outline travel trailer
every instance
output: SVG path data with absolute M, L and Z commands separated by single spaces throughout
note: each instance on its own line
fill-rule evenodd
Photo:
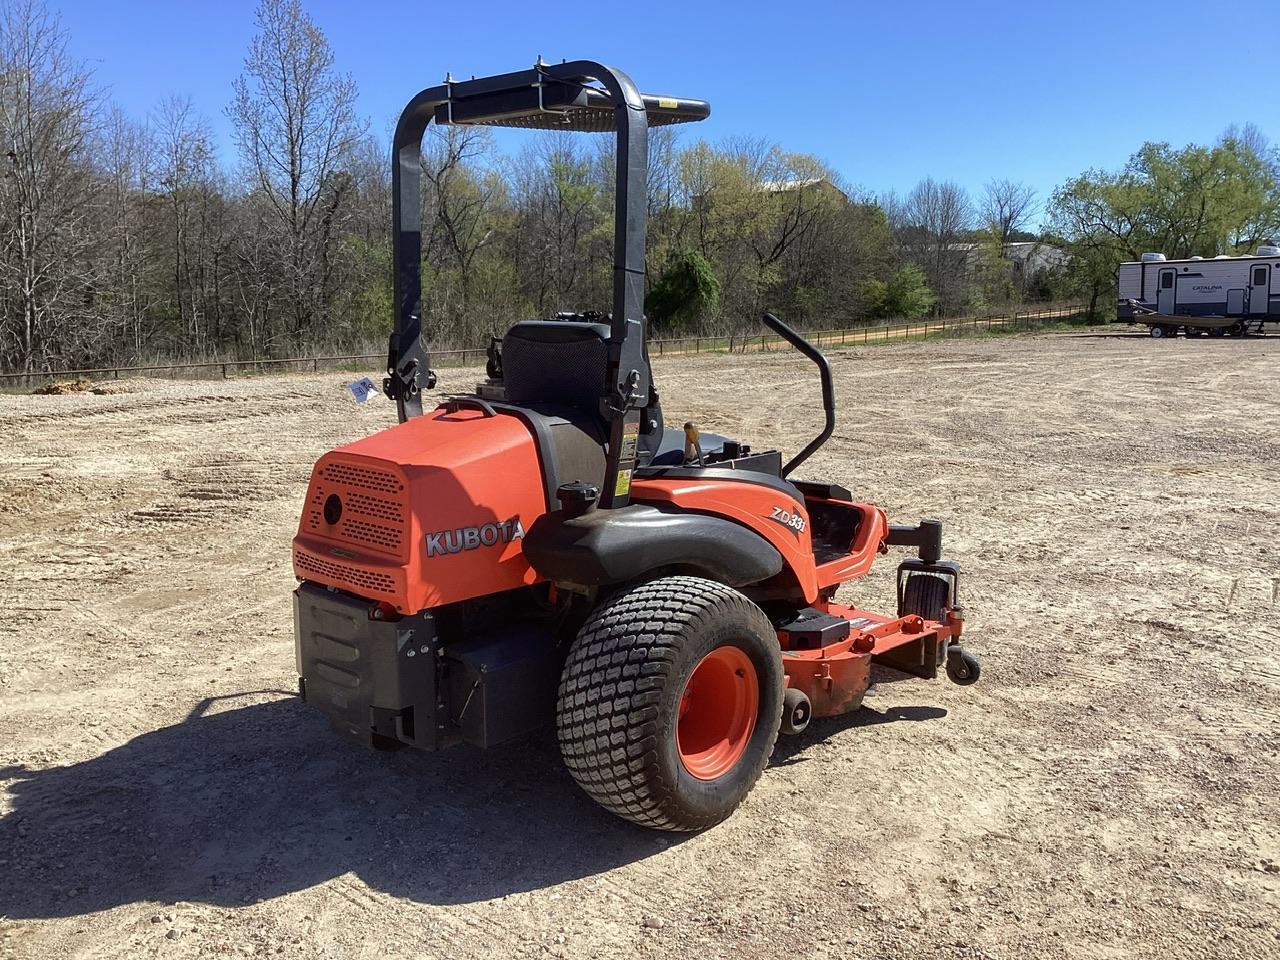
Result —
M 1261 245 L 1255 255 L 1169 260 L 1161 253 L 1144 253 L 1140 261 L 1120 264 L 1117 320 L 1148 325 L 1152 337 L 1175 336 L 1180 329 L 1188 335 L 1237 336 L 1263 332 L 1266 323 L 1280 324 L 1280 245 Z

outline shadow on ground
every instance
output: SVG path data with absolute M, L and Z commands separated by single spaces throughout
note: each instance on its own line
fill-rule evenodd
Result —
M 136 901 L 191 901 L 233 906 L 301 890 L 353 871 L 373 888 L 418 902 L 457 903 L 488 899 L 588 876 L 652 855 L 682 838 L 633 827 L 602 811 L 580 793 L 563 770 L 553 736 L 546 735 L 490 752 L 460 746 L 437 754 L 367 752 L 338 735 L 294 696 L 243 705 L 244 697 L 203 705 L 184 722 L 150 732 L 88 761 L 52 769 L 0 768 L 14 802 L 12 812 L 0 821 L 0 917 L 29 918 L 78 915 Z M 786 738 L 774 762 L 785 762 L 807 744 L 847 726 L 885 721 L 866 709 L 846 719 L 817 723 L 803 736 Z
M 830 738 L 841 732 L 888 723 L 903 722 L 920 722 L 945 718 L 949 714 L 945 708 L 931 706 L 892 706 L 889 701 L 892 697 L 891 685 L 899 682 L 916 681 L 915 677 L 875 664 L 872 668 L 872 684 L 861 709 L 837 717 L 816 719 L 800 734 L 793 736 L 779 736 L 770 766 L 785 766 L 806 761 L 804 752 L 816 743 Z

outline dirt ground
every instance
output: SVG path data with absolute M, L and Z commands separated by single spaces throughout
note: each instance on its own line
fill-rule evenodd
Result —
M 607 957 L 1280 957 L 1280 340 L 1154 341 L 1138 335 L 1077 333 L 888 345 L 833 354 L 842 409 L 835 438 L 801 473 L 840 481 L 899 520 L 943 519 L 947 554 L 963 563 L 968 644 L 983 657 L 983 681 L 965 688 L 883 674 L 863 710 L 781 742 L 771 766 L 738 814 L 705 834 L 683 838 L 638 830 L 594 808 L 562 770 L 551 733 L 499 750 L 375 755 L 348 744 L 294 698 L 289 547 L 311 463 L 328 448 L 393 423 L 392 405 L 379 398 L 357 407 L 340 373 L 200 383 L 135 382 L 116 395 L 0 396 L 0 958 L 283 956 L 336 958 Z M 669 420 L 795 451 L 820 424 L 813 367 L 791 355 L 669 358 L 656 366 Z M 887 558 L 850 596 L 889 608 L 894 560 Z M 446 389 L 474 383 L 476 371 L 448 370 Z

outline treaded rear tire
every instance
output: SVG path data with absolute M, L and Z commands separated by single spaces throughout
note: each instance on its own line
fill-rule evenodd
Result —
M 702 831 L 728 817 L 755 784 L 772 754 L 781 721 L 783 674 L 777 635 L 765 614 L 737 590 L 707 579 L 679 576 L 658 579 L 616 595 L 598 608 L 579 632 L 566 660 L 559 691 L 557 729 L 562 755 L 570 774 L 588 795 L 611 813 L 644 827 L 671 831 Z M 759 685 L 758 712 L 745 752 L 731 769 L 713 781 L 694 778 L 681 761 L 675 733 L 685 683 L 705 655 L 723 644 L 740 647 L 756 668 Z

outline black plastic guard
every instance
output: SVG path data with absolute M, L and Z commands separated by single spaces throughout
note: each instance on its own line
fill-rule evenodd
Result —
M 945 659 L 946 644 L 941 643 L 936 630 L 921 634 L 917 641 L 898 646 L 884 653 L 873 654 L 873 663 L 883 665 L 923 679 L 935 679 L 941 662 Z
M 476 746 L 487 748 L 516 738 L 553 721 L 559 679 L 564 656 L 551 631 L 539 625 L 515 623 L 499 633 L 473 636 L 445 645 L 447 676 L 442 685 L 446 692 L 451 733 Z
M 629 582 L 648 572 L 667 567 L 701 571 L 706 576 L 733 587 L 762 582 L 782 571 L 784 561 L 778 551 L 758 534 L 728 519 L 704 514 L 665 511 L 649 505 L 632 504 L 622 509 L 598 510 L 570 519 L 561 510 L 546 514 L 533 523 L 523 542 L 523 553 L 540 575 L 554 581 L 591 586 L 599 586 Z
M 295 642 L 300 688 L 307 703 L 324 713 L 336 729 L 350 734 L 368 745 L 401 743 L 429 750 L 441 747 L 437 717 L 436 664 L 438 642 L 433 618 L 427 612 L 391 622 L 370 619 L 371 602 L 304 583 L 294 591 Z

